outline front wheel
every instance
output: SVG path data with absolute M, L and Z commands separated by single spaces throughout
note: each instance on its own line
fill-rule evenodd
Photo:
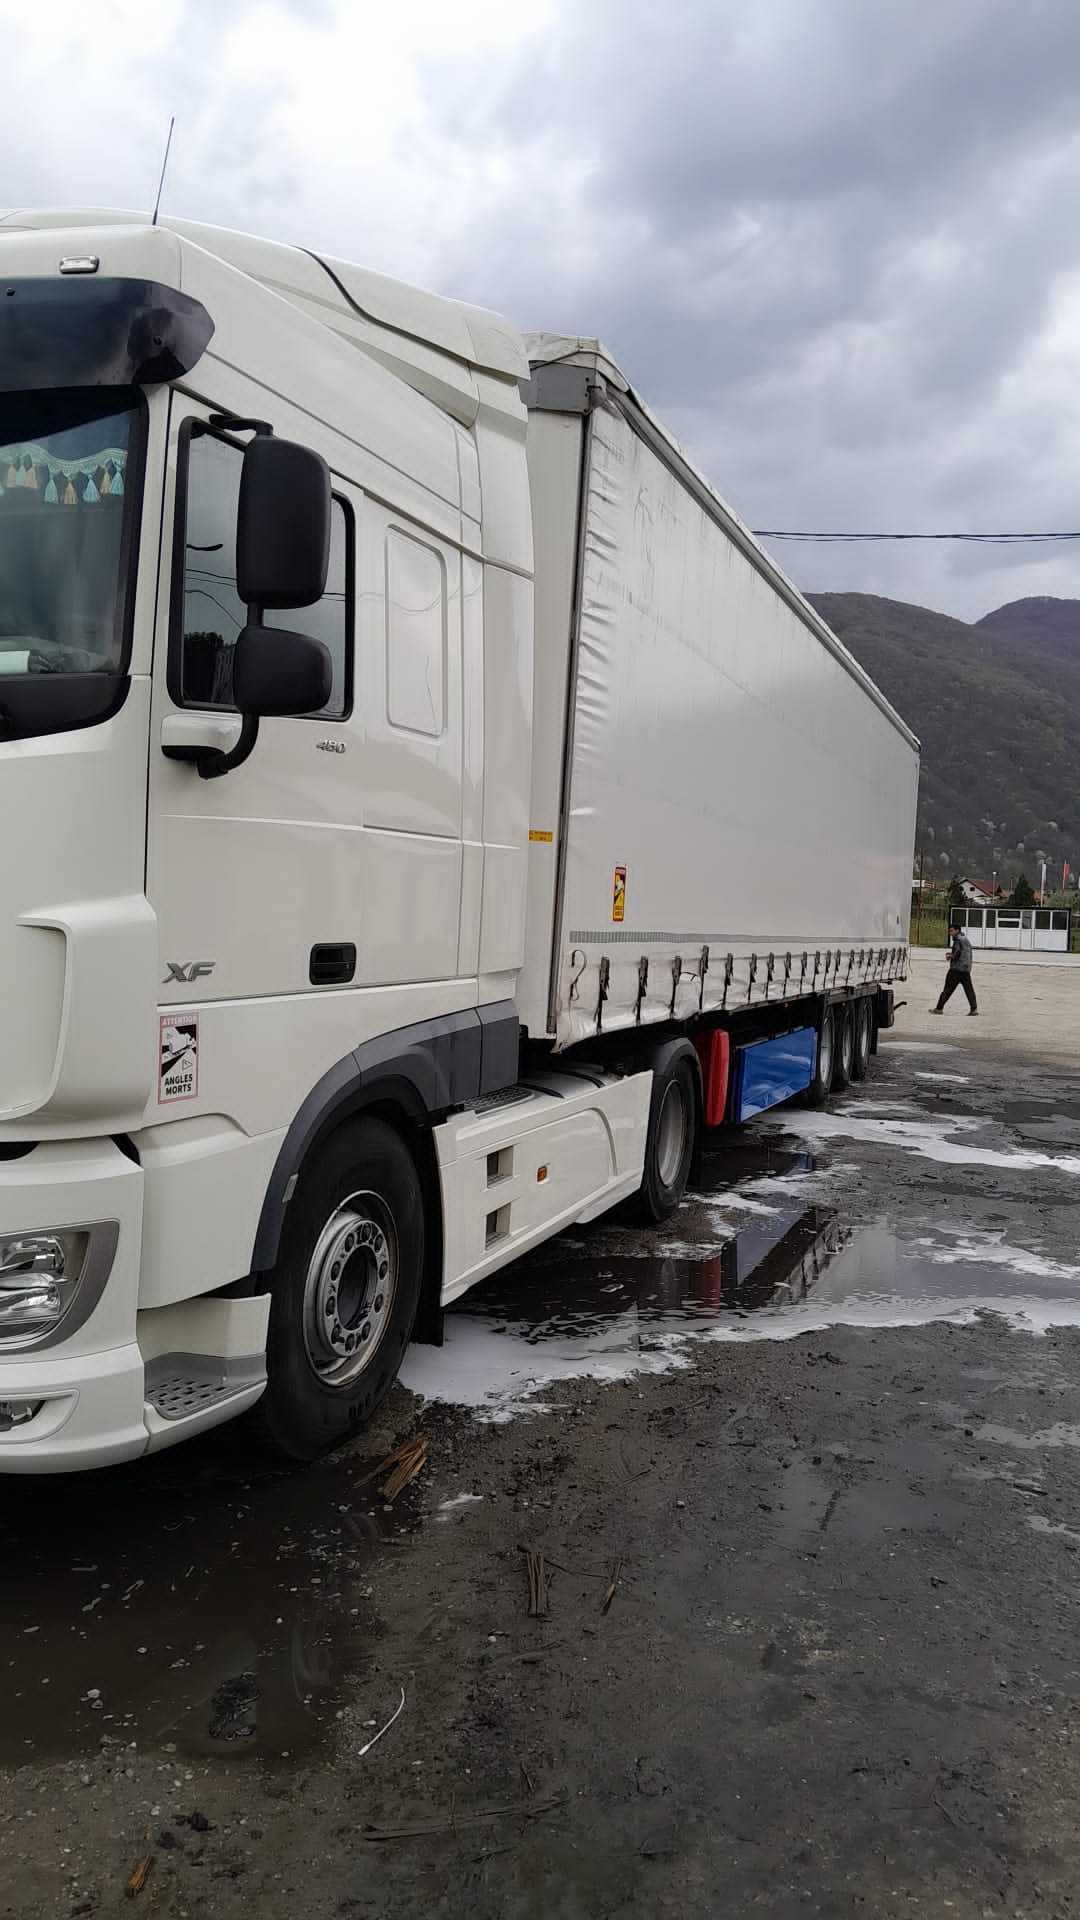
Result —
M 333 1136 L 302 1178 L 288 1209 L 273 1281 L 268 1342 L 268 1385 L 256 1411 L 264 1433 L 275 1452 L 295 1460 L 308 1460 L 345 1439 L 369 1420 L 395 1378 L 411 1334 L 419 1302 L 424 1260 L 423 1194 L 415 1163 L 399 1135 L 387 1123 L 373 1118 L 355 1121 Z
M 635 1211 L 642 1220 L 655 1225 L 674 1213 L 685 1192 L 693 1160 L 699 1124 L 699 1085 L 696 1055 L 688 1042 L 678 1041 L 662 1052 L 655 1063 L 642 1184 L 636 1197 Z

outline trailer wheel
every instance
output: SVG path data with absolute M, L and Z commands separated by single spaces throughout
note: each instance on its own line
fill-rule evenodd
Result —
M 677 1041 L 662 1049 L 653 1063 L 653 1080 L 642 1183 L 634 1203 L 634 1210 L 644 1222 L 656 1224 L 668 1218 L 678 1206 L 686 1189 L 698 1137 L 700 1108 L 700 1079 L 696 1053 L 687 1041 Z
M 357 1120 L 332 1137 L 303 1177 L 287 1211 L 278 1264 L 273 1277 L 268 1344 L 268 1385 L 255 1413 L 272 1450 L 292 1460 L 309 1460 L 348 1437 L 369 1419 L 395 1379 L 413 1327 L 419 1302 L 424 1255 L 424 1211 L 421 1184 L 414 1161 L 399 1135 L 380 1118 Z
M 814 1075 L 804 1095 L 807 1104 L 816 1107 L 824 1106 L 828 1102 L 834 1083 L 835 1053 L 835 1032 L 833 1011 L 827 1007 L 823 1013 L 819 1031 L 817 1054 Z
M 862 997 L 856 1000 L 851 1011 L 851 1022 L 853 1033 L 851 1079 L 857 1083 L 866 1079 L 869 1069 L 872 1046 L 872 1022 L 870 1002 L 868 998 Z
M 851 1006 L 840 1007 L 833 1008 L 834 1036 L 834 1066 L 833 1083 L 834 1089 L 842 1089 L 849 1085 L 854 1077 L 854 1010 Z

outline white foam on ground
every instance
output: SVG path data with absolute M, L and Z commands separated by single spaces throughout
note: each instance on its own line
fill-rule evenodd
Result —
M 1001 1266 L 1017 1273 L 1038 1279 L 1080 1283 L 1080 1266 L 1058 1261 L 1041 1254 L 1006 1243 L 1002 1233 L 971 1234 L 948 1246 L 924 1237 L 908 1243 L 939 1264 L 973 1263 L 982 1266 Z
M 933 1323 L 973 1325 L 983 1313 L 994 1313 L 1014 1330 L 1040 1336 L 1053 1327 L 1080 1326 L 1080 1302 L 1018 1297 L 893 1298 L 868 1294 L 835 1301 L 814 1299 L 714 1320 L 688 1320 L 674 1314 L 639 1317 L 635 1309 L 613 1316 L 600 1330 L 530 1339 L 521 1328 L 507 1328 L 472 1313 L 447 1314 L 444 1347 L 410 1346 L 400 1376 L 404 1386 L 424 1399 L 472 1409 L 482 1421 L 501 1425 L 520 1415 L 549 1413 L 560 1403 L 537 1396 L 573 1378 L 609 1383 L 690 1368 L 700 1345 L 788 1339 L 841 1327 L 877 1330 L 917 1327 Z
M 877 1097 L 849 1101 L 843 1110 L 847 1113 L 862 1116 L 898 1114 L 918 1114 L 923 1111 L 922 1107 L 915 1103 L 901 1099 L 892 1100 L 887 1097 Z
M 1010 1152 L 969 1145 L 955 1137 L 982 1130 L 985 1120 L 960 1116 L 919 1121 L 885 1118 L 875 1119 L 849 1109 L 818 1113 L 791 1113 L 782 1119 L 757 1123 L 765 1130 L 787 1134 L 812 1143 L 832 1138 L 853 1139 L 869 1144 L 886 1145 L 944 1164 L 996 1167 L 1015 1173 L 1049 1167 L 1072 1175 L 1080 1174 L 1080 1156 L 1057 1156 L 1031 1151 Z
M 1051 1522 L 1041 1515 L 1030 1515 L 1027 1520 L 1030 1528 L 1040 1534 L 1061 1536 L 1075 1542 L 1080 1542 L 1080 1531 L 1070 1527 L 1063 1523 L 1055 1523 Z
M 711 1216 L 733 1210 L 763 1216 L 774 1216 L 785 1211 L 782 1207 L 773 1205 L 749 1197 L 743 1192 L 736 1189 L 729 1192 L 712 1193 L 705 1205 L 705 1211 Z
M 613 1382 L 644 1374 L 657 1374 L 691 1366 L 691 1331 L 680 1328 L 684 1345 L 667 1345 L 657 1323 L 655 1346 L 651 1322 L 648 1347 L 641 1346 L 641 1324 L 635 1311 L 613 1317 L 598 1334 L 562 1335 L 534 1342 L 518 1331 L 504 1331 L 476 1315 L 447 1315 L 442 1349 L 410 1346 L 400 1374 L 401 1383 L 424 1399 L 472 1408 L 484 1421 L 501 1425 L 521 1414 L 551 1412 L 557 1403 L 536 1401 L 539 1394 L 570 1379 L 590 1378 L 600 1382 Z
M 940 1043 L 908 1039 L 894 1039 L 890 1036 L 883 1035 L 879 1044 L 884 1049 L 912 1053 L 926 1053 L 939 1054 L 958 1050 L 953 1043 Z
M 468 1492 L 463 1492 L 441 1501 L 437 1510 L 437 1517 L 444 1520 L 449 1518 L 452 1513 L 472 1504 L 483 1503 L 484 1496 Z
M 1080 1427 L 1058 1421 L 1048 1428 L 1025 1434 L 1020 1431 L 990 1423 L 979 1428 L 976 1435 L 978 1439 L 1024 1451 L 1040 1451 L 1044 1449 L 1080 1448 Z

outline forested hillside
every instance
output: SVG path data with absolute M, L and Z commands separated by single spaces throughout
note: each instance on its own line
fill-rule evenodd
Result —
M 1080 772 L 1076 719 L 1080 712 L 1080 601 L 1024 600 L 999 608 L 974 625 L 913 605 L 868 595 L 827 593 L 808 596 L 918 734 L 923 748 L 918 838 L 930 872 L 1012 881 L 1022 869 L 1037 884 L 1042 857 L 1050 862 L 1052 880 L 1059 879 L 1062 858 L 1080 864 Z

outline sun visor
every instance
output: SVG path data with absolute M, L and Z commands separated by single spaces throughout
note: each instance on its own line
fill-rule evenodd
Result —
M 200 359 L 214 333 L 214 324 L 203 305 L 171 286 L 138 278 L 92 278 L 88 275 L 63 279 L 32 277 L 0 282 L 0 391 L 105 386 L 141 386 L 174 380 L 188 373 Z

